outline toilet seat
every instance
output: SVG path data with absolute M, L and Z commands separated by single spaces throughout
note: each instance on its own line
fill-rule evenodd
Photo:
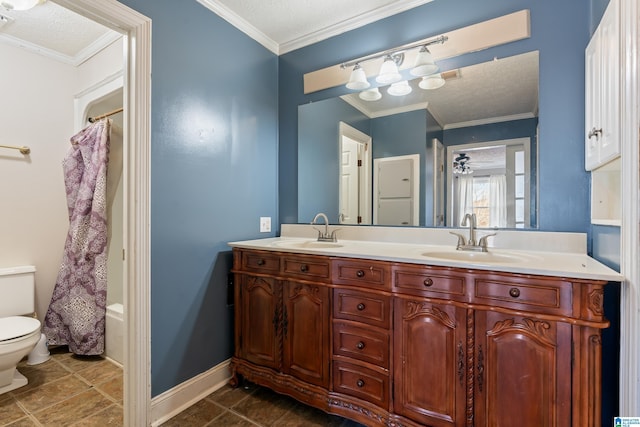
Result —
M 41 324 L 37 319 L 29 317 L 19 316 L 9 316 L 11 317 L 0 318 L 0 345 L 5 344 L 11 341 L 21 339 L 39 332 Z

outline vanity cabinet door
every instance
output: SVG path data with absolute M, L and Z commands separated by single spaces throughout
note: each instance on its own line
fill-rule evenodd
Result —
M 394 305 L 394 412 L 422 424 L 435 427 L 465 425 L 466 401 L 466 358 L 467 350 L 466 327 L 467 309 L 444 304 L 440 305 L 416 299 L 406 299 L 396 298 Z
M 241 327 L 239 339 L 241 357 L 255 364 L 275 369 L 279 369 L 280 354 L 278 342 L 279 328 L 280 298 L 279 294 L 280 288 L 279 284 L 274 278 L 259 277 L 248 275 L 240 275 L 240 323 Z
M 330 293 L 328 287 L 320 285 L 288 281 L 283 283 L 283 301 L 282 332 L 284 340 L 283 351 L 283 372 L 287 373 L 309 383 L 324 387 L 329 386 L 330 336 L 329 328 L 330 322 Z
M 475 316 L 476 339 L 474 360 L 475 370 L 475 426 L 515 427 L 562 427 L 571 425 L 571 325 L 564 323 L 486 311 L 476 311 Z

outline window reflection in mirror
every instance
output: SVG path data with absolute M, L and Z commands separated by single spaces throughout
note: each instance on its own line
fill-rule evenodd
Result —
M 326 212 L 332 224 L 347 223 L 345 207 L 356 206 L 345 198 L 348 193 L 340 184 L 348 181 L 341 166 L 343 156 L 340 122 L 370 137 L 368 153 L 371 157 L 367 181 L 375 178 L 373 163 L 378 159 L 411 155 L 419 155 L 419 171 L 415 184 L 419 191 L 419 209 L 417 226 L 457 226 L 459 210 L 453 203 L 453 174 L 448 174 L 452 160 L 450 150 L 470 153 L 472 148 L 450 148 L 470 144 L 500 145 L 497 141 L 526 138 L 530 141 L 529 158 L 524 160 L 527 172 L 516 172 L 512 168 L 505 176 L 508 201 L 499 205 L 500 210 L 506 208 L 507 214 L 487 220 L 488 227 L 537 228 L 537 192 L 538 52 L 530 52 L 454 70 L 441 70 L 447 78 L 444 86 L 434 90 L 422 90 L 418 84 L 420 80 L 408 82 L 414 87 L 410 97 L 389 97 L 385 87 L 379 88 L 383 98 L 376 101 L 364 102 L 356 92 L 338 97 L 301 105 L 298 110 L 298 221 L 307 224 L 316 212 Z M 365 225 L 375 223 L 374 194 L 365 202 L 360 198 L 351 199 L 359 203 L 358 214 Z M 483 202 L 485 211 L 490 212 L 493 205 Z M 523 183 L 516 192 L 516 182 Z M 515 163 L 516 154 L 509 162 Z

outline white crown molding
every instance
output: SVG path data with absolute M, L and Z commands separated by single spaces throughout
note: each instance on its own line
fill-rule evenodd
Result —
M 225 6 L 216 2 L 215 0 L 196 0 L 201 4 L 228 22 L 232 25 L 246 34 L 269 50 L 279 56 L 279 46 L 277 42 L 273 40 L 256 28 L 243 18 Z
M 434 0 L 413 0 L 405 2 L 391 4 L 343 21 L 329 27 L 319 30 L 280 44 L 279 49 L 279 54 L 284 54 L 295 50 L 361 27 L 377 21 L 422 5 L 430 2 Z
M 521 113 L 523 114 L 508 115 L 510 116 L 495 117 L 487 119 L 473 120 L 464 122 L 448 124 L 443 127 L 444 130 L 448 130 L 473 126 L 477 126 L 496 123 L 519 120 L 533 118 L 535 117 L 533 113 Z
M 123 36 L 115 31 L 110 31 L 79 52 L 74 56 L 66 55 L 57 51 L 5 34 L 0 34 L 0 42 L 16 47 L 21 48 L 59 62 L 77 67 L 89 59 L 114 42 Z

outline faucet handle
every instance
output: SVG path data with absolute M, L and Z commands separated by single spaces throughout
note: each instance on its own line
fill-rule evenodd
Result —
M 484 252 L 485 250 L 486 252 L 487 244 L 487 239 L 492 236 L 494 236 L 498 233 L 491 233 L 483 236 L 479 239 L 478 246 L 482 247 Z
M 461 247 L 466 245 L 466 240 L 464 236 L 464 235 L 454 232 L 450 231 L 449 233 L 457 237 L 458 239 L 456 249 L 458 249 Z

